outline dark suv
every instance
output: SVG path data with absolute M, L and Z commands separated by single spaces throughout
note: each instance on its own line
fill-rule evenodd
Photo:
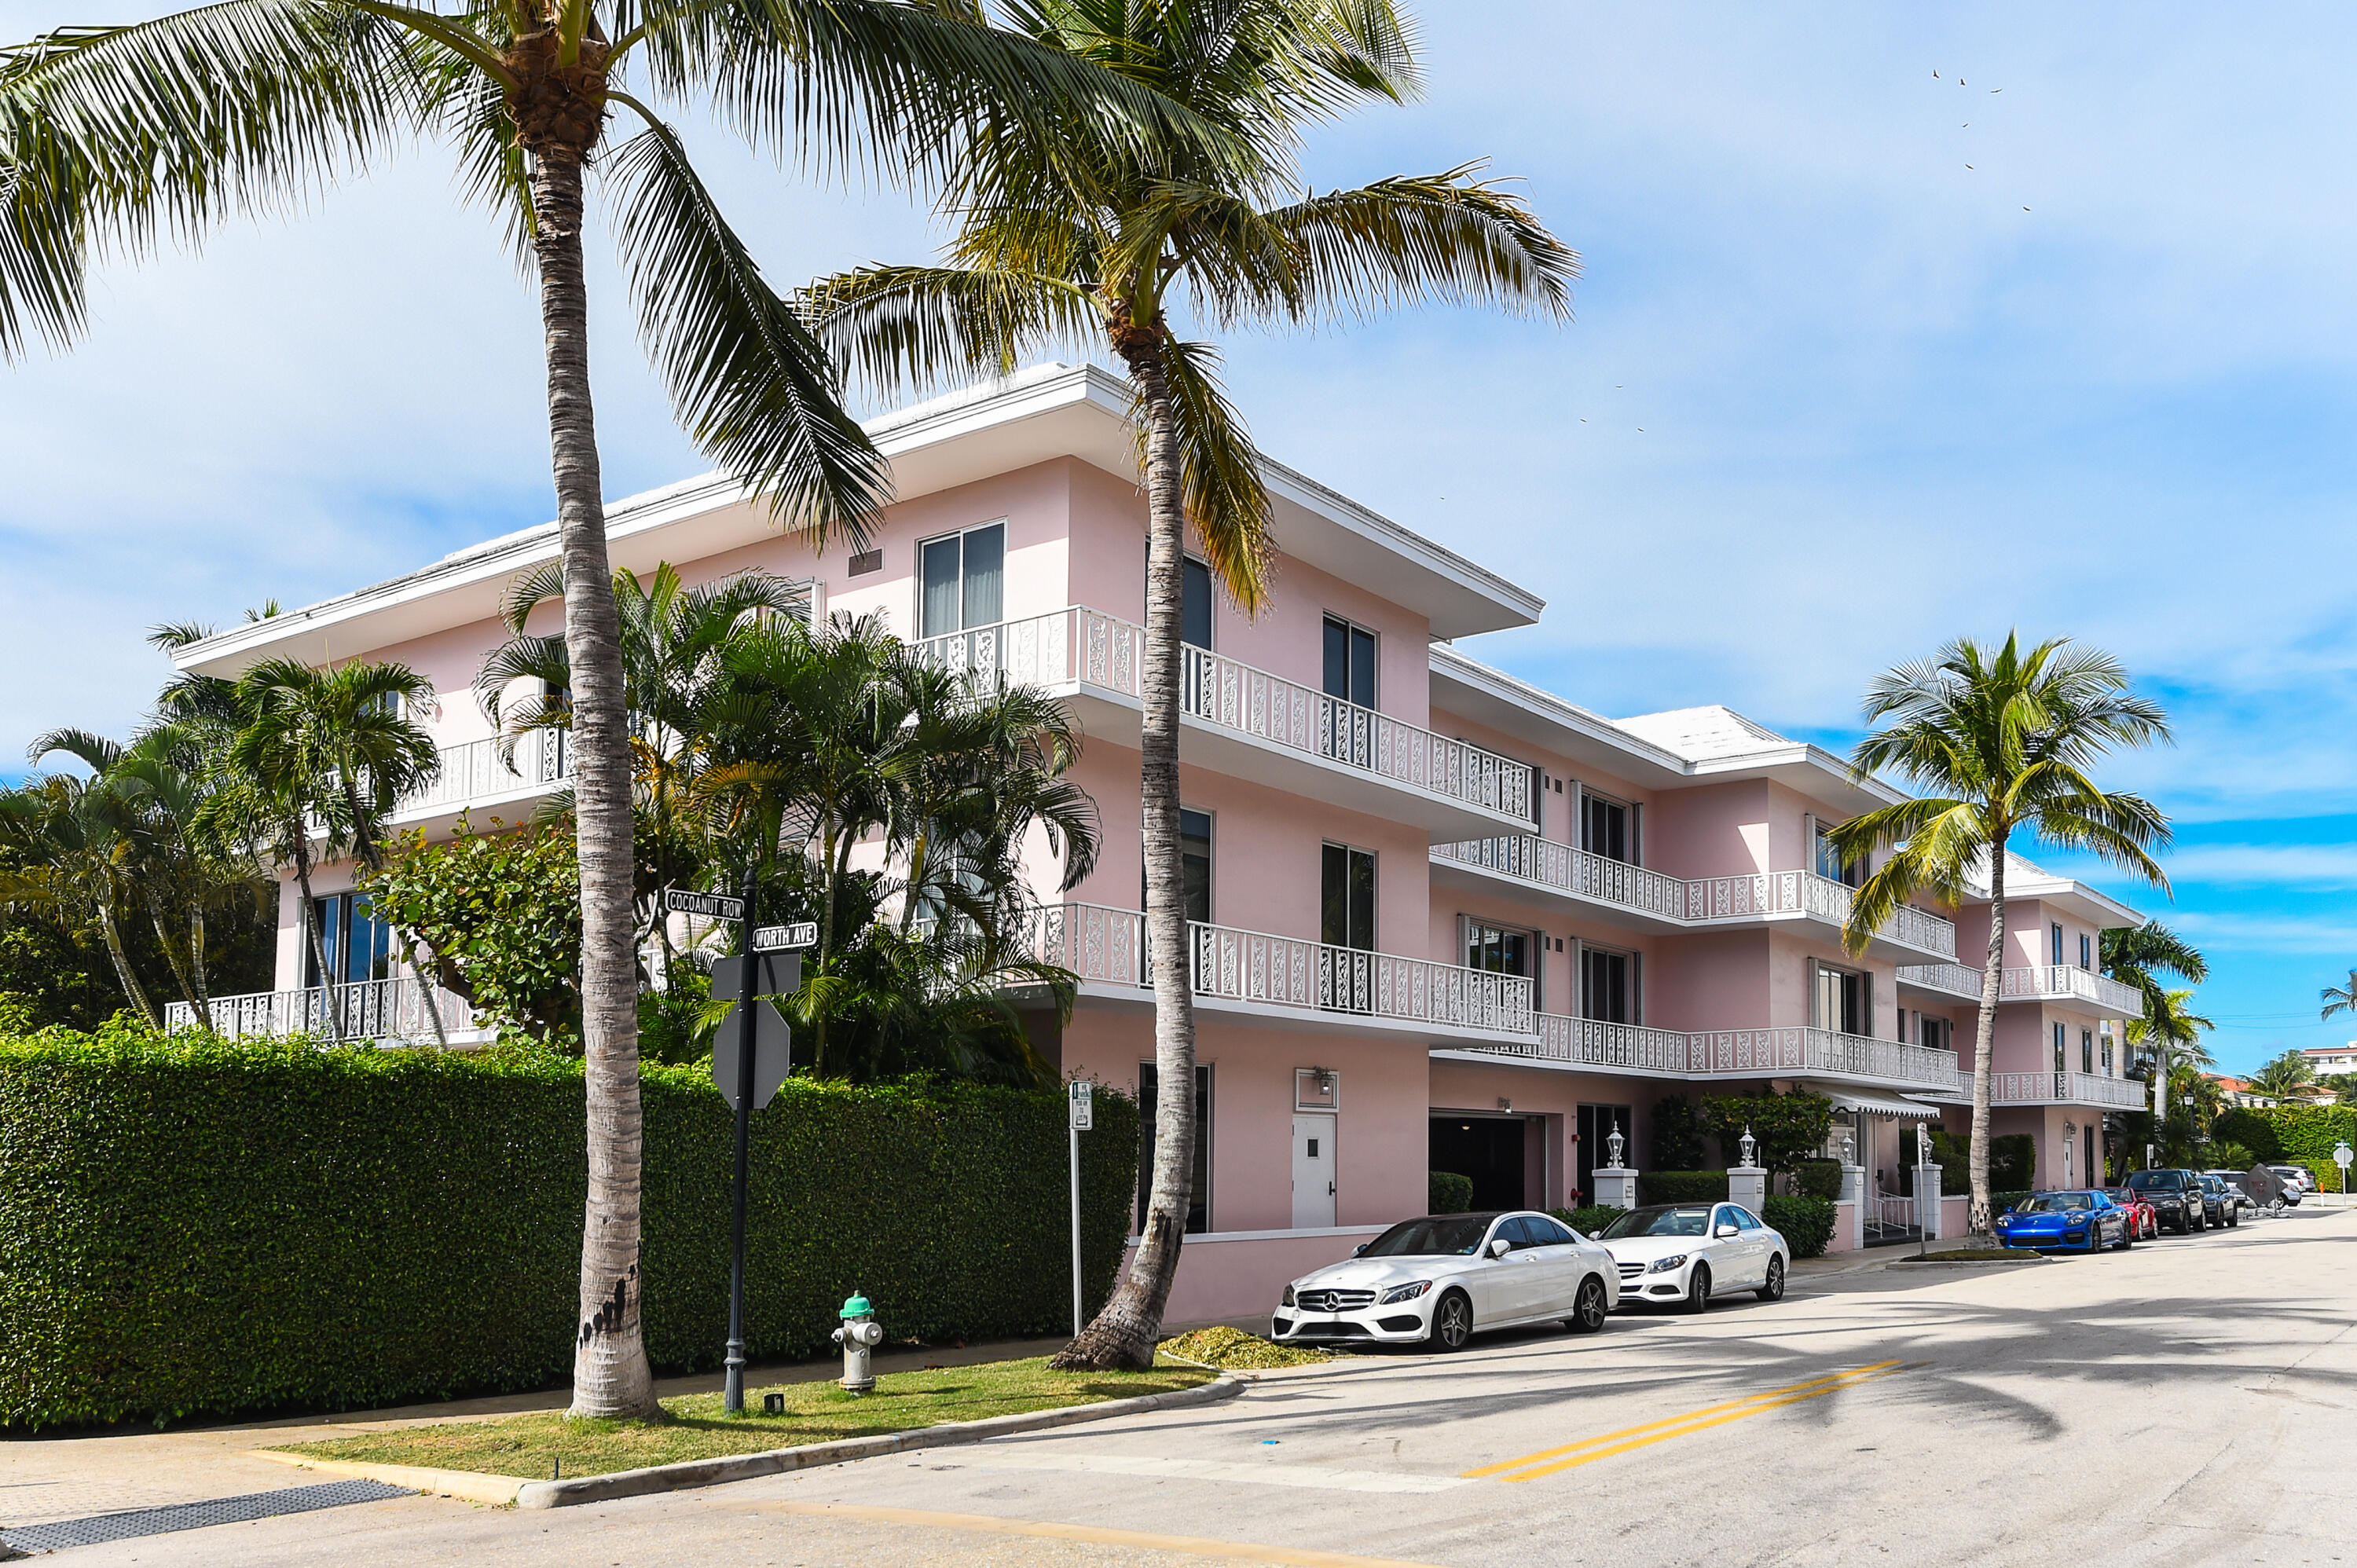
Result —
M 2208 1212 L 2215 1204 L 2204 1192 L 2193 1172 L 2182 1169 L 2152 1169 L 2130 1173 L 2126 1185 L 2156 1207 L 2159 1226 L 2187 1235 L 2208 1228 Z

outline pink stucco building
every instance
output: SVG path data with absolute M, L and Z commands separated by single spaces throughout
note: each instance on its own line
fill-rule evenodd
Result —
M 1609 720 L 1480 662 L 1461 643 L 1541 617 L 1534 595 L 1297 473 L 1271 465 L 1279 560 L 1272 609 L 1252 621 L 1203 592 L 1189 619 L 1183 768 L 1195 899 L 1201 1141 L 1194 1223 L 1171 1313 L 1174 1322 L 1262 1312 L 1281 1283 L 1426 1206 L 1428 1169 L 1468 1175 L 1482 1207 L 1575 1203 L 1616 1128 L 1641 1167 L 1663 1098 L 1801 1085 L 1835 1098 L 1859 1170 L 1838 1246 L 1911 1219 L 1900 1175 L 1904 1131 L 1926 1120 L 1962 1129 L 1986 904 L 1904 909 L 1854 959 L 1838 934 L 1856 881 L 1822 847 L 1822 830 L 1896 793 L 1852 781 L 1840 759 L 1715 706 Z M 1048 686 L 1068 700 L 1088 735 L 1081 779 L 1101 806 L 1105 845 L 1095 875 L 1045 912 L 1038 945 L 1082 978 L 1076 1016 L 1039 1038 L 1063 1072 L 1155 1095 L 1140 909 L 1137 729 L 1146 527 L 1120 382 L 1093 368 L 1048 367 L 876 422 L 900 496 L 866 553 L 814 557 L 724 480 L 692 480 L 610 508 L 613 562 L 644 572 L 667 560 L 695 582 L 755 566 L 811 582 L 817 612 L 876 612 L 942 659 Z M 436 682 L 445 774 L 402 818 L 437 830 L 463 811 L 520 817 L 564 772 L 557 749 L 526 744 L 509 771 L 470 691 L 505 586 L 557 551 L 547 525 L 473 546 L 391 582 L 220 634 L 178 654 L 183 668 L 229 675 L 261 657 L 401 659 Z M 2103 1117 L 2137 1105 L 2143 1085 L 2124 1076 L 2122 1026 L 2137 997 L 2097 972 L 2099 932 L 2139 917 L 2099 892 L 2017 860 L 2009 870 L 2009 956 L 1995 1051 L 1996 1132 L 2036 1134 L 2041 1184 L 2096 1180 Z M 388 1032 L 416 1031 L 420 1001 L 339 869 L 317 881 L 343 974 L 371 984 Z M 283 899 L 279 993 L 240 1002 L 247 1027 L 298 1016 L 310 972 L 293 896 Z

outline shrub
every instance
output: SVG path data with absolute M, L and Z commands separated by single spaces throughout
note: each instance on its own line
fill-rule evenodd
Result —
M 2212 1141 L 2203 1148 L 2203 1162 L 2208 1168 L 2226 1168 L 2244 1172 L 2259 1162 L 2252 1151 L 2237 1143 Z
M 1837 1160 L 1803 1160 L 1793 1168 L 1794 1185 L 1798 1196 L 1833 1201 L 1840 1197 L 1841 1165 Z
M 1802 1159 L 1813 1156 L 1824 1145 L 1831 1129 L 1833 1108 L 1830 1099 L 1812 1093 L 1706 1097 L 1702 1105 L 1703 1126 L 1718 1139 L 1722 1157 L 1731 1165 L 1740 1158 L 1740 1139 L 1747 1128 L 1755 1136 L 1758 1164 L 1771 1171 L 1790 1171 Z
M 1613 1205 L 1593 1205 L 1574 1208 L 1559 1208 L 1550 1211 L 1555 1218 L 1585 1236 L 1594 1236 L 1614 1219 L 1628 1210 Z
M 0 1042 L 0 1425 L 45 1426 L 297 1407 L 346 1409 L 546 1386 L 572 1366 L 586 1154 L 581 1069 L 541 1052 L 468 1056 L 153 1036 L 120 1029 Z M 1070 1320 L 1065 1115 L 1061 1094 L 995 1088 L 853 1087 L 791 1079 L 753 1122 L 747 1332 L 755 1357 L 822 1352 L 845 1295 L 865 1289 L 894 1337 L 947 1338 L 1052 1331 Z M 732 1115 L 705 1076 L 688 1069 L 645 1071 L 644 1333 L 651 1359 L 669 1371 L 716 1366 L 726 1335 Z M 1108 1294 L 1129 1226 L 1137 1146 L 1135 1102 L 1100 1090 L 1095 1131 L 1082 1139 L 1085 1280 L 1092 1300 Z
M 1993 1190 L 1991 1197 L 1991 1217 L 2008 1211 L 2032 1195 L 2029 1190 Z
M 1770 1197 L 1763 1202 L 1760 1219 L 1786 1237 L 1795 1259 L 1813 1258 L 1823 1254 L 1834 1233 L 1837 1217 L 1835 1202 L 1814 1197 Z
M 1650 1166 L 1664 1169 L 1693 1169 L 1701 1165 L 1704 1158 L 1701 1144 L 1702 1130 L 1694 1103 L 1682 1095 L 1671 1095 L 1660 1100 L 1653 1111 Z
M 1728 1197 L 1727 1174 L 1723 1170 L 1662 1171 L 1641 1172 L 1638 1178 L 1641 1201 L 1649 1204 L 1693 1203 L 1723 1200 Z
M 2240 1108 L 2219 1117 L 2212 1126 L 2213 1135 L 2244 1144 L 2263 1162 L 2298 1164 L 2309 1170 L 2324 1191 L 2339 1192 L 2341 1175 L 2330 1154 L 2337 1142 L 2346 1140 L 2357 1146 L 2357 1108 L 2335 1105 Z
M 1463 1213 L 1471 1208 L 1474 1187 L 1470 1177 L 1452 1172 L 1434 1171 L 1428 1173 L 1428 1212 L 1434 1214 Z
M 2017 1133 L 1992 1137 L 1990 1141 L 1990 1183 L 1993 1190 L 2029 1189 L 2032 1186 L 2036 1165 L 2036 1141 L 2031 1133 Z M 1966 1171 L 1959 1177 L 1959 1187 L 1968 1190 L 1969 1183 L 1967 1149 Z

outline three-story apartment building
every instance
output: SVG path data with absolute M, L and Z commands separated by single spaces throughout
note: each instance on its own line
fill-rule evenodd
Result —
M 1534 595 L 1273 462 L 1277 563 L 1273 606 L 1255 620 L 1217 598 L 1200 567 L 1188 574 L 1182 764 L 1202 1133 L 1174 1322 L 1264 1311 L 1281 1283 L 1426 1206 L 1428 1169 L 1468 1175 L 1481 1207 L 1577 1202 L 1616 1130 L 1639 1164 L 1663 1097 L 1803 1086 L 1834 1098 L 1875 1201 L 1900 1204 L 1902 1133 L 1925 1121 L 1962 1127 L 1987 908 L 1904 908 L 1854 957 L 1840 934 L 1862 867 L 1838 865 L 1825 828 L 1896 793 L 1719 706 L 1609 720 L 1478 661 L 1458 642 L 1539 618 Z M 814 556 L 725 480 L 691 480 L 609 508 L 612 560 L 643 573 L 667 560 L 693 583 L 757 567 L 810 582 L 814 613 L 875 613 L 942 662 L 1045 686 L 1069 703 L 1088 737 L 1078 777 L 1101 806 L 1104 845 L 1094 875 L 1042 911 L 1036 946 L 1082 981 L 1072 1021 L 1040 1020 L 1039 1041 L 1059 1069 L 1156 1099 L 1154 1070 L 1137 804 L 1146 519 L 1120 381 L 1094 368 L 1049 366 L 875 422 L 899 497 L 865 551 Z M 225 632 L 178 653 L 183 668 L 229 675 L 261 657 L 401 659 L 436 682 L 445 771 L 402 820 L 443 832 L 460 811 L 520 818 L 565 776 L 560 746 L 529 741 L 507 767 L 470 690 L 506 586 L 557 552 L 548 525 L 489 542 L 389 583 Z M 2103 1115 L 2139 1102 L 2120 1045 L 2136 997 L 2095 971 L 2100 930 L 2137 918 L 2098 892 L 2016 860 L 2009 871 L 2009 951 L 1993 1061 L 1998 1131 L 2037 1134 L 2042 1182 L 2095 1179 Z M 400 974 L 395 946 L 332 867 L 316 880 L 339 975 L 372 988 L 385 1033 L 416 1036 L 432 997 Z M 243 1027 L 281 1027 L 309 1015 L 317 982 L 291 890 L 283 901 L 279 993 L 239 1002 Z M 468 1023 L 442 998 L 446 1032 Z

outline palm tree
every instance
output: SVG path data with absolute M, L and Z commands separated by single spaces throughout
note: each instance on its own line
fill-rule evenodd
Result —
M 2320 1013 L 2320 1021 L 2328 1021 L 2338 1013 L 2347 1012 L 2357 1015 L 2357 968 L 2352 968 L 2349 974 L 2347 985 L 2341 986 L 2326 986 L 2319 991 L 2319 1001 L 2323 1004 Z
M 2300 1090 L 2315 1082 L 2316 1077 L 2312 1061 L 2299 1050 L 2290 1048 L 2266 1063 L 2250 1077 L 2248 1081 L 2254 1090 L 2279 1100 L 2290 1099 Z
M 2129 693 L 2126 670 L 2112 657 L 2056 638 L 2024 652 L 2015 633 L 1993 652 L 1969 639 L 1950 643 L 1933 659 L 1897 668 L 1875 682 L 1864 704 L 1867 724 L 1889 723 L 1858 743 L 1852 757 L 1852 775 L 1862 782 L 1880 769 L 1892 768 L 1923 794 L 1853 818 L 1829 835 L 1846 863 L 1863 862 L 1878 848 L 1893 846 L 1889 860 L 1860 886 L 1844 930 L 1846 945 L 1858 954 L 1898 907 L 1924 893 L 1959 903 L 1973 882 L 1986 881 L 1989 922 L 1976 1034 L 1969 1158 L 1972 1234 L 1993 1235 L 1988 1161 L 1991 1058 L 2005 960 L 2006 881 L 2009 848 L 2017 834 L 2094 855 L 2165 888 L 2168 880 L 2149 852 L 2170 838 L 2166 816 L 2142 797 L 2099 789 L 2087 770 L 2112 749 L 2169 739 L 2169 722 L 2157 704 Z
M 431 736 L 408 713 L 433 698 L 432 685 L 404 664 L 359 661 L 324 671 L 294 660 L 275 659 L 256 663 L 238 680 L 230 697 L 238 719 L 221 751 L 219 786 L 199 815 L 213 843 L 266 853 L 268 864 L 293 866 L 303 902 L 303 926 L 324 990 L 324 1011 L 333 1037 L 345 1034 L 340 977 L 327 950 L 311 880 L 315 865 L 350 854 L 371 870 L 382 866 L 386 822 L 404 799 L 436 775 L 440 757 Z
M 121 918 L 136 898 L 138 849 L 121 798 L 102 776 L 49 775 L 0 795 L 0 830 L 11 842 L 10 869 L 0 869 L 0 903 L 48 907 L 70 924 L 97 924 L 125 998 L 151 1027 L 161 1027 L 161 1019 L 125 950 Z
M 1140 157 L 1170 144 L 1215 168 L 1251 165 L 1254 151 L 1217 134 L 1146 83 L 986 26 L 978 5 L 867 0 L 468 0 L 453 9 L 393 0 L 222 0 L 135 25 L 63 28 L 0 52 L 0 355 L 14 359 L 36 337 L 64 344 L 83 328 L 91 261 L 112 246 L 144 252 L 161 230 L 190 242 L 227 215 L 290 206 L 421 131 L 456 144 L 463 188 L 495 210 L 539 285 L 559 533 L 565 569 L 582 889 L 589 1166 L 574 1408 L 579 1415 L 651 1415 L 656 1409 L 640 1334 L 639 1108 L 630 764 L 587 355 L 584 176 L 595 165 L 606 178 L 642 337 L 691 435 L 786 521 L 822 540 L 837 527 L 857 539 L 887 493 L 885 463 L 837 400 L 832 368 L 720 214 L 674 130 L 647 100 L 716 105 L 758 144 L 904 175 L 937 166 L 965 140 L 1072 124 Z M 619 111 L 641 128 L 601 153 L 608 114 Z
M 1362 101 L 1402 102 L 1419 89 L 1412 31 L 1390 0 L 1230 0 L 1206 6 L 1062 0 L 1025 10 L 1017 24 L 1040 43 L 1163 85 L 1196 113 L 1263 153 L 1259 168 L 1218 168 L 1189 157 L 1141 158 L 1072 122 L 1049 139 L 977 138 L 960 163 L 945 202 L 955 227 L 944 266 L 875 266 L 821 280 L 805 295 L 823 338 L 882 390 L 1006 373 L 1036 349 L 1057 341 L 1107 349 L 1129 372 L 1148 519 L 1141 792 L 1148 945 L 1159 954 L 1189 951 L 1178 823 L 1183 541 L 1189 526 L 1228 596 L 1250 611 L 1266 602 L 1270 505 L 1253 444 L 1215 379 L 1216 348 L 1175 331 L 1169 312 L 1189 306 L 1211 328 L 1316 325 L 1426 299 L 1491 302 L 1564 319 L 1578 259 L 1475 165 L 1320 194 L 1304 188 L 1296 163 L 1306 128 Z M 1182 1242 L 1195 1134 L 1192 1095 L 1172 1090 L 1157 1096 L 1156 1158 L 1141 1245 L 1119 1291 L 1056 1364 L 1075 1369 L 1148 1365 Z M 1194 1082 L 1194 1024 L 1188 966 L 1173 961 L 1153 966 L 1157 1079 L 1168 1087 Z

